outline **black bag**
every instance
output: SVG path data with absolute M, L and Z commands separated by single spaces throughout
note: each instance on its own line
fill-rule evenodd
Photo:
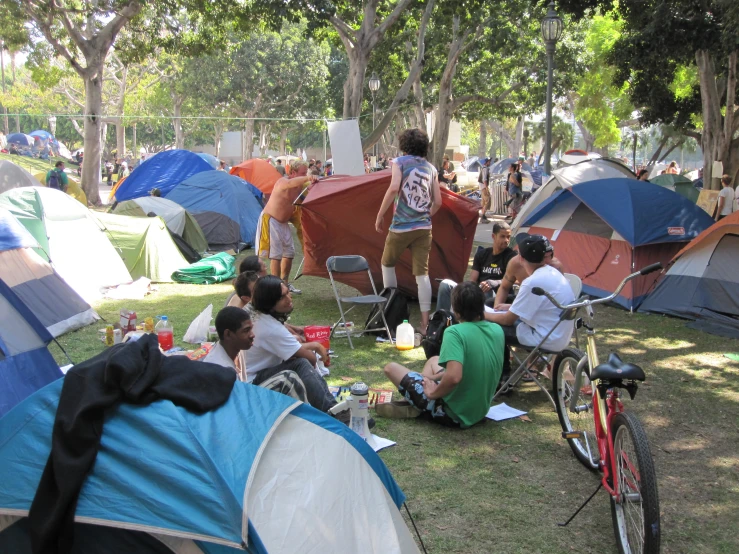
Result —
M 381 291 L 380 295 L 388 299 L 384 306 L 384 314 L 393 339 L 394 339 L 397 326 L 410 319 L 410 308 L 407 295 L 395 288 L 385 288 Z M 375 306 L 370 313 L 365 326 L 366 330 L 384 329 L 383 321 L 378 306 Z M 375 333 L 379 336 L 387 338 L 386 331 L 382 333 Z
M 443 337 L 446 328 L 457 323 L 452 313 L 446 310 L 441 309 L 434 312 L 430 318 L 426 336 L 422 342 L 423 349 L 427 359 L 440 354 Z

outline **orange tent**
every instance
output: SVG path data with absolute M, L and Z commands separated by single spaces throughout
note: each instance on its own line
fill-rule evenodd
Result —
M 361 255 L 367 260 L 377 287 L 382 287 L 381 261 L 386 235 L 375 231 L 375 219 L 385 193 L 390 183 L 391 175 L 390 170 L 359 176 L 334 176 L 323 179 L 313 186 L 302 205 L 302 219 L 305 260 L 303 274 L 328 278 L 325 261 L 332 255 Z M 429 273 L 435 294 L 438 286 L 434 278 L 449 278 L 459 282 L 464 278 L 468 265 L 478 219 L 479 205 L 468 199 L 442 188 L 442 208 L 433 216 L 433 242 L 429 262 Z M 406 250 L 396 267 L 398 285 L 401 290 L 415 297 L 417 293 L 417 284 L 412 274 L 410 252 Z M 371 294 L 366 274 L 334 274 L 340 281 L 357 289 L 364 294 Z M 388 210 L 384 225 L 385 230 L 390 226 L 393 210 Z
M 282 176 L 268 161 L 261 159 L 252 159 L 244 162 L 231 168 L 230 173 L 231 174 L 239 177 L 255 186 L 265 194 L 271 194 L 275 184 Z

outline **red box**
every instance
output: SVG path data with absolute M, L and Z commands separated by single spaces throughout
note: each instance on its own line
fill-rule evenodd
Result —
M 331 326 L 322 326 L 312 325 L 304 327 L 305 337 L 307 342 L 317 342 L 323 345 L 328 350 L 330 347 L 330 342 Z

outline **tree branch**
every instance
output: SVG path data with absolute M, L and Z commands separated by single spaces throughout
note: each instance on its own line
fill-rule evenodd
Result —
M 401 0 L 397 3 L 395 8 L 375 30 L 378 35 L 378 40 L 385 34 L 389 27 L 390 27 L 395 23 L 410 4 L 412 0 Z
M 347 49 L 352 48 L 356 45 L 356 38 L 355 31 L 345 22 L 341 19 L 335 16 L 331 16 L 328 21 L 333 25 L 342 41 Z
M 522 81 L 513 85 L 499 95 L 492 98 L 479 94 L 470 94 L 461 96 L 454 99 L 452 103 L 452 110 L 456 110 L 462 105 L 469 102 L 478 102 L 487 104 L 498 105 L 513 92 L 519 89 L 523 86 Z

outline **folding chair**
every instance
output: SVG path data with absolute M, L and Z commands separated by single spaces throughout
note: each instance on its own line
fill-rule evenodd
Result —
M 332 326 L 331 337 L 340 322 L 344 324 L 346 330 L 346 315 L 358 305 L 371 305 L 378 308 L 388 337 L 392 336 L 384 314 L 384 304 L 388 301 L 385 297 L 378 295 L 368 264 L 364 257 L 355 255 L 329 257 L 326 264 L 333 290 L 339 309 L 341 318 Z M 374 294 L 361 296 L 343 297 L 339 296 L 333 273 L 357 273 L 366 271 Z M 364 329 L 354 335 L 360 336 L 366 332 L 383 332 L 382 328 L 368 330 Z M 346 334 L 351 348 L 354 349 L 351 338 L 352 330 L 347 330 Z M 345 311 L 342 304 L 352 304 L 351 308 Z

